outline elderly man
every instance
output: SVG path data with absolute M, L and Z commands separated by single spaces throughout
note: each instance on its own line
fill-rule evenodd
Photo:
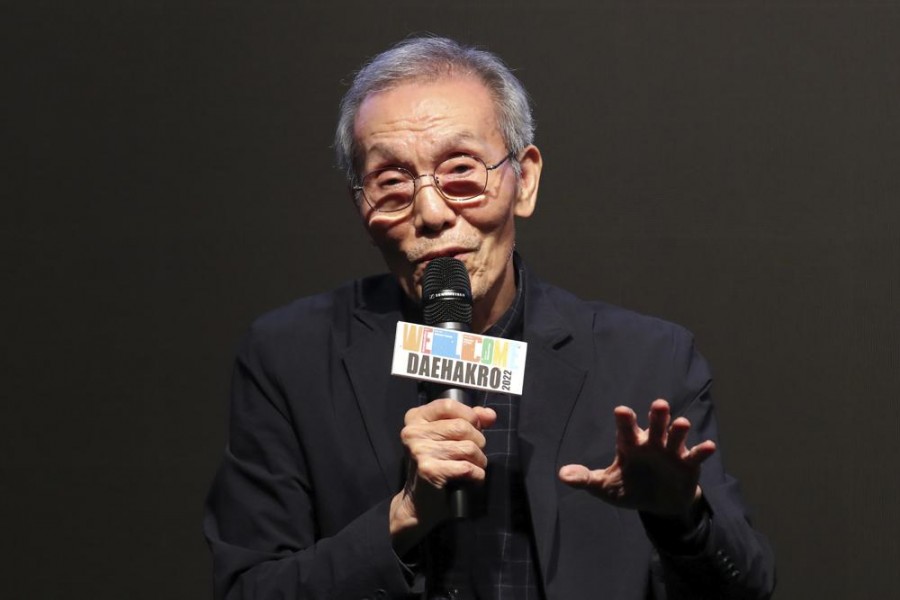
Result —
M 582 301 L 532 275 L 515 250 L 515 219 L 533 214 L 543 160 L 533 141 L 532 113 L 523 87 L 496 56 L 440 38 L 410 39 L 378 56 L 358 73 L 342 104 L 335 146 L 365 228 L 392 274 L 367 278 L 322 295 L 302 299 L 257 320 L 239 351 L 234 375 L 230 442 L 210 495 L 204 529 L 214 556 L 217 598 L 559 598 L 764 598 L 774 586 L 773 558 L 765 539 L 751 528 L 736 485 L 715 453 L 717 428 L 710 396 L 710 376 L 688 333 L 677 326 L 597 302 Z M 528 342 L 528 364 L 522 396 L 480 391 L 470 405 L 428 397 L 425 385 L 389 375 L 393 334 L 398 320 L 420 321 L 422 277 L 429 260 L 449 256 L 463 261 L 472 283 L 474 331 Z M 449 519 L 444 488 L 462 482 L 470 486 L 472 513 L 468 519 Z M 648 415 L 646 430 L 639 426 L 637 414 Z

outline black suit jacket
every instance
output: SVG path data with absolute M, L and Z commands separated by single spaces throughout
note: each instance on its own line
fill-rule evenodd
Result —
M 401 291 L 392 278 L 381 276 L 361 280 L 323 295 L 302 299 L 258 319 L 240 348 L 234 372 L 229 444 L 208 499 L 204 530 L 213 554 L 216 598 L 368 598 L 405 597 L 412 592 L 391 548 L 387 512 L 391 497 L 403 486 L 405 460 L 399 436 L 405 412 L 418 403 L 416 382 L 389 375 L 394 329 L 401 316 Z M 774 585 L 773 557 L 764 538 L 751 529 L 735 480 L 725 473 L 718 452 L 702 466 L 701 485 L 712 514 L 706 547 L 694 557 L 667 553 L 665 540 L 651 541 L 637 512 L 617 508 L 558 482 L 557 471 L 563 464 L 580 463 L 596 468 L 609 465 L 614 455 L 613 407 L 625 403 L 644 416 L 654 398 L 668 398 L 674 415 L 685 415 L 694 424 L 688 443 L 717 438 L 717 426 L 709 392 L 710 374 L 687 332 L 676 325 L 596 302 L 586 302 L 530 276 L 526 288 L 524 339 L 529 346 L 518 433 L 542 583 L 548 599 L 741 598 L 768 597 Z

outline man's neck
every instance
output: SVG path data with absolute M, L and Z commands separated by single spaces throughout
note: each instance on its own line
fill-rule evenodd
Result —
M 516 293 L 516 281 L 515 270 L 512 258 L 510 258 L 498 280 L 485 296 L 476 300 L 473 307 L 472 324 L 472 331 L 482 333 L 486 331 L 501 318 L 514 301 Z

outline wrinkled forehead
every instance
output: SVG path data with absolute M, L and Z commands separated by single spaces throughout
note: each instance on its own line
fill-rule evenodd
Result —
M 381 151 L 390 143 L 423 144 L 438 147 L 465 141 L 473 142 L 502 140 L 496 100 L 492 91 L 481 78 L 473 75 L 446 75 L 439 77 L 420 77 L 402 80 L 366 95 L 359 105 L 354 117 L 353 130 L 357 166 L 374 149 Z

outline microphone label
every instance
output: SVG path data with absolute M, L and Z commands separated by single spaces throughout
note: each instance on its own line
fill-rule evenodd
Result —
M 452 387 L 462 387 L 521 395 L 527 350 L 527 343 L 517 341 L 399 321 L 397 325 L 391 374 L 406 377 L 445 384 Z

